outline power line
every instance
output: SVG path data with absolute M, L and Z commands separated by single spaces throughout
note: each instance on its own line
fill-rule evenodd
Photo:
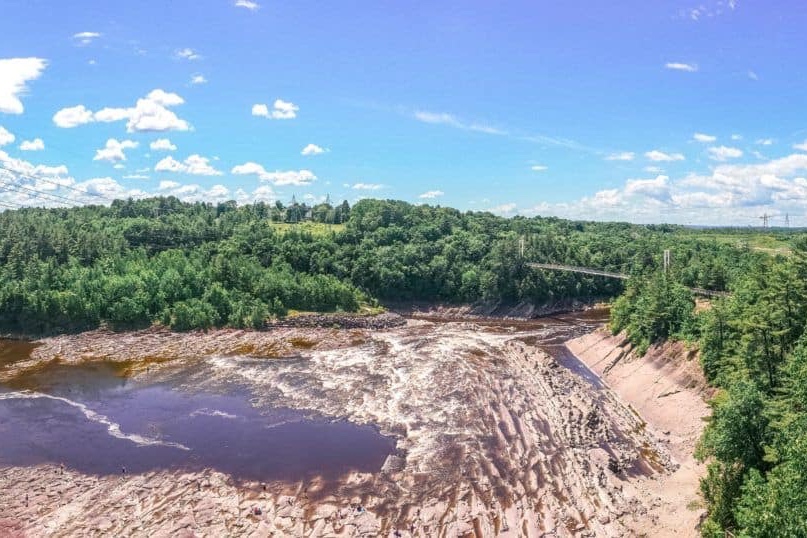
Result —
M 95 193 L 79 189 L 72 186 L 63 184 L 40 176 L 31 175 L 8 167 L 5 163 L 0 163 L 0 168 L 13 175 L 36 181 L 42 181 L 57 186 L 57 187 L 71 190 L 86 196 L 91 196 L 103 199 L 109 202 L 113 202 L 114 200 L 98 193 Z M 78 201 L 72 200 L 70 200 L 76 202 Z

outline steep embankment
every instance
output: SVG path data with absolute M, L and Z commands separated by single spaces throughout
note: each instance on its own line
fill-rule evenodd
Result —
M 694 460 L 693 453 L 710 411 L 706 402 L 713 395 L 703 376 L 696 350 L 688 349 L 683 342 L 670 342 L 652 346 L 644 356 L 639 357 L 623 334 L 613 336 L 604 328 L 568 342 L 568 347 L 616 393 L 624 402 L 632 407 L 646 422 L 650 432 L 663 439 L 679 467 L 674 473 L 642 485 L 645 490 L 638 493 L 640 497 L 657 497 L 662 500 L 648 512 L 648 522 L 655 521 L 655 527 L 636 530 L 656 536 L 698 536 L 697 527 L 703 512 L 698 491 L 698 483 L 706 468 Z

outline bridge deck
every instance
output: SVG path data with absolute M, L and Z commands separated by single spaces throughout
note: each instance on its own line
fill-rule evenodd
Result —
M 625 280 L 629 278 L 627 274 L 612 272 L 589 268 L 556 264 L 534 263 L 529 263 L 528 266 L 538 269 L 556 270 L 572 272 Z M 730 295 L 728 292 L 720 291 L 708 290 L 701 288 L 689 288 L 692 293 L 699 295 L 713 297 L 726 297 Z

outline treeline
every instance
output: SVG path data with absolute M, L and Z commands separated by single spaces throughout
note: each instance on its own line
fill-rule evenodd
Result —
M 435 301 L 461 303 L 481 301 L 542 303 L 578 297 L 611 297 L 623 292 L 621 281 L 572 273 L 539 271 L 527 267 L 529 261 L 555 262 L 643 274 L 657 271 L 663 248 L 673 248 L 673 258 L 684 284 L 722 289 L 748 253 L 712 241 L 683 237 L 680 227 L 577 222 L 551 218 L 500 218 L 489 213 L 463 212 L 448 208 L 413 205 L 396 201 L 362 200 L 352 207 L 348 204 L 316 206 L 317 219 L 348 218 L 344 225 L 302 223 L 294 226 L 273 224 L 279 206 L 260 203 L 254 205 L 183 203 L 174 198 L 116 201 L 112 205 L 62 209 L 24 209 L 0 213 L 0 331 L 31 334 L 83 330 L 104 323 L 123 328 L 159 322 L 180 330 L 216 326 L 261 327 L 268 318 L 284 316 L 290 310 L 319 311 L 353 311 L 377 301 Z
M 612 328 L 616 331 L 627 328 L 631 339 L 641 345 L 666 337 L 689 338 L 699 343 L 704 371 L 708 380 L 720 389 L 712 404 L 713 414 L 695 454 L 708 463 L 707 476 L 702 480 L 701 489 L 708 508 L 708 518 L 702 526 L 702 535 L 714 538 L 731 535 L 760 537 L 807 536 L 807 332 L 807 240 L 795 241 L 791 256 L 759 257 L 731 282 L 732 296 L 718 301 L 697 313 L 679 284 L 670 278 L 659 277 L 635 281 L 616 303 L 612 315 Z

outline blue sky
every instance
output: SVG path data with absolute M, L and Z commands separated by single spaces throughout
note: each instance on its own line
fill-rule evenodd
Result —
M 807 121 L 804 105 L 807 3 L 792 1 L 766 3 L 736 0 L 585 2 L 446 2 L 210 0 L 141 1 L 133 3 L 39 0 L 4 0 L 0 33 L 0 202 L 9 206 L 54 204 L 58 202 L 171 193 L 189 201 L 323 199 L 393 198 L 503 214 L 546 215 L 607 220 L 752 225 L 766 212 L 775 224 L 807 224 Z M 45 202 L 42 196 L 10 184 L 59 195 Z

